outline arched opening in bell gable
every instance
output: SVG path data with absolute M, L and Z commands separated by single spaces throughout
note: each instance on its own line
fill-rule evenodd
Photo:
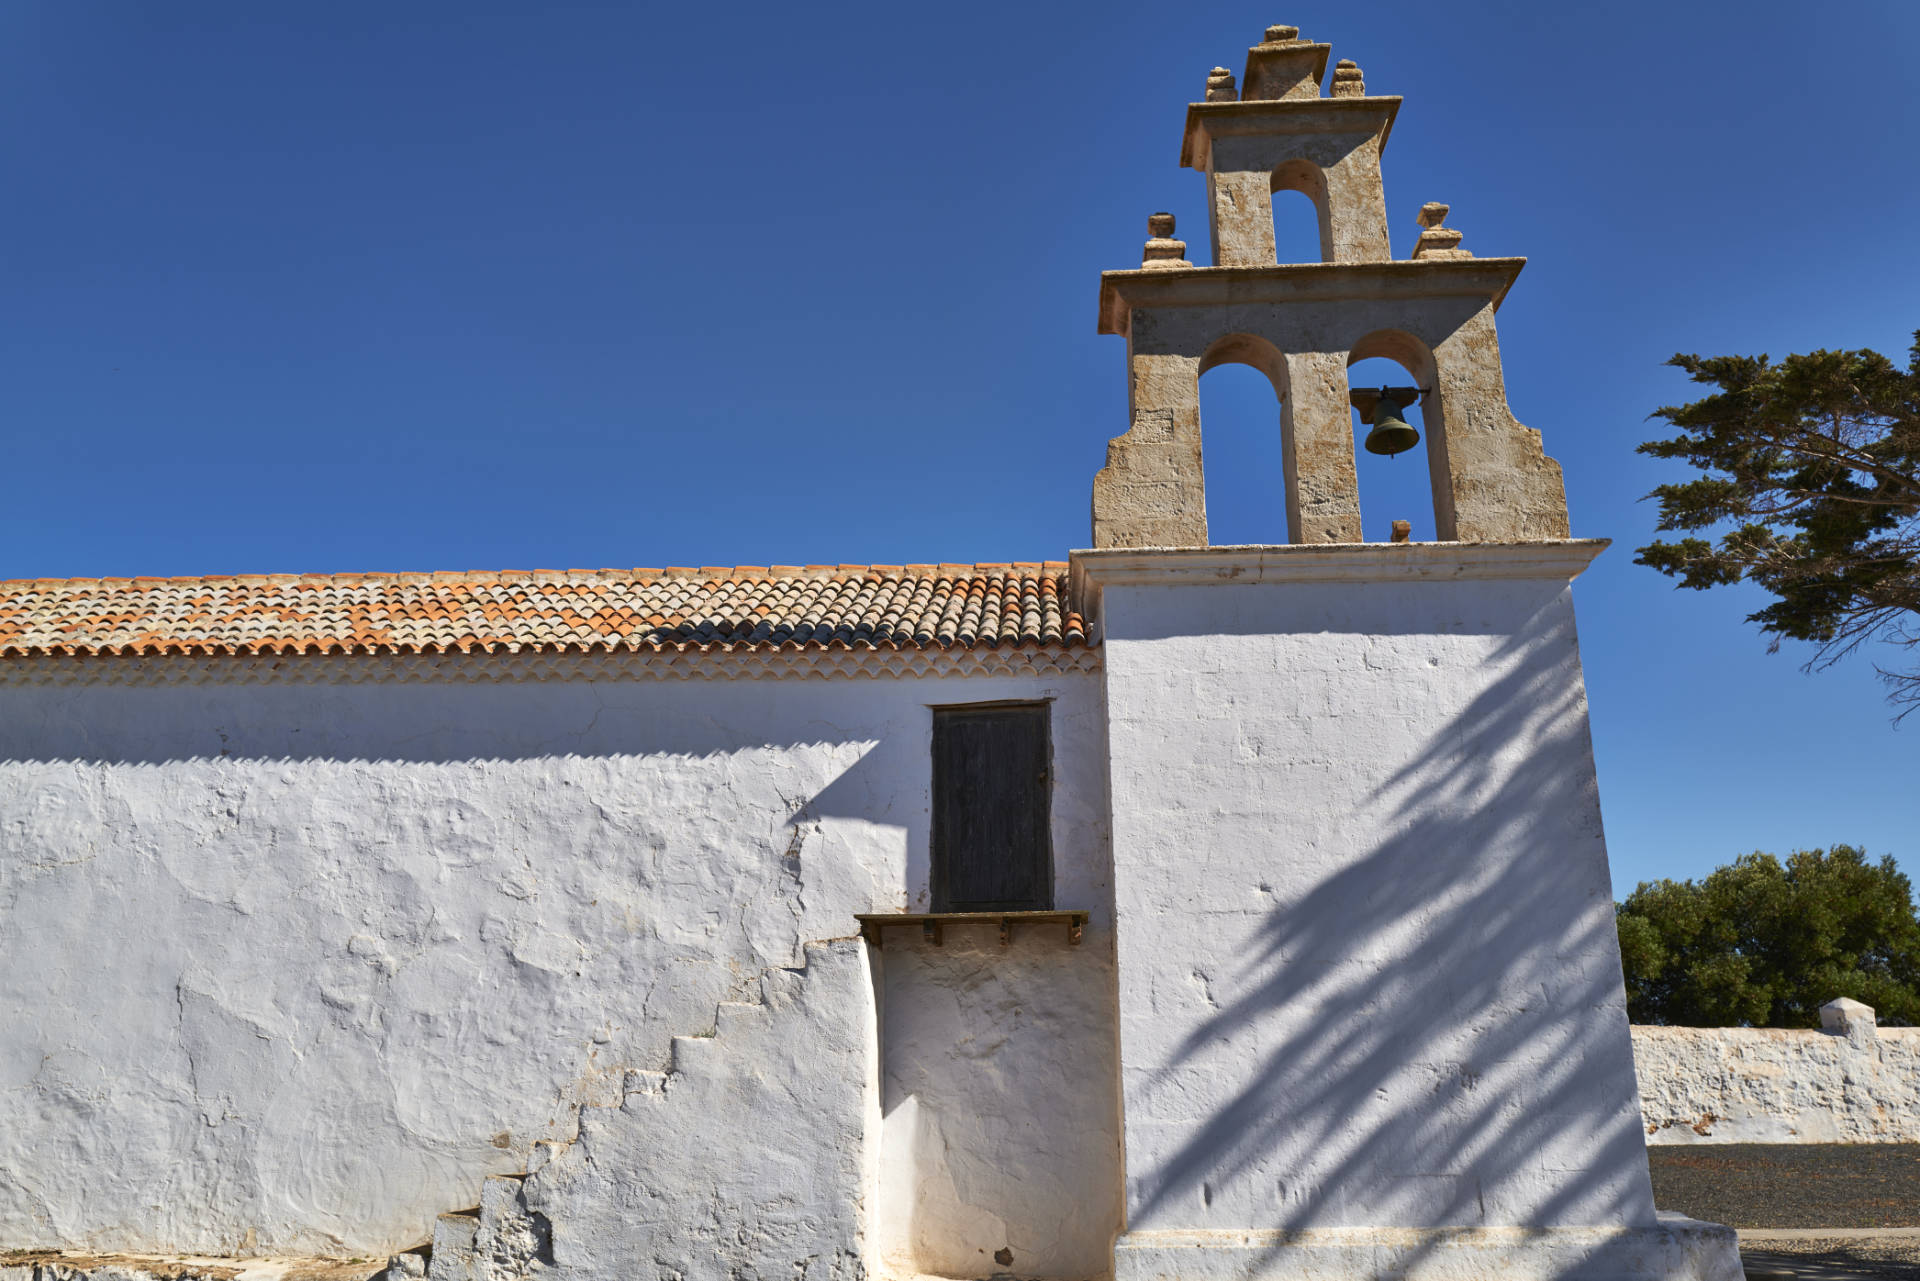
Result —
M 1399 407 L 1391 413 L 1419 434 L 1407 449 L 1410 438 L 1402 429 L 1353 407 L 1350 411 L 1355 431 L 1355 457 L 1362 535 L 1364 542 L 1390 542 L 1394 521 L 1408 521 L 1411 542 L 1434 541 L 1437 537 L 1435 487 L 1440 481 L 1434 465 L 1433 429 L 1425 409 L 1435 384 L 1434 361 L 1424 344 L 1402 331 L 1390 330 L 1372 332 L 1353 346 L 1348 359 L 1348 391 L 1378 393 L 1384 388 Z M 1400 449 L 1392 454 L 1377 453 L 1378 448 Z
M 1281 544 L 1287 542 L 1286 481 L 1281 419 L 1287 376 L 1282 354 L 1267 341 L 1248 335 L 1230 335 L 1214 343 L 1200 362 L 1200 413 L 1208 540 L 1213 545 Z
M 1276 261 L 1282 265 L 1333 261 L 1332 234 L 1326 178 L 1320 167 L 1305 159 L 1293 159 L 1279 166 L 1271 176 L 1272 207 Z

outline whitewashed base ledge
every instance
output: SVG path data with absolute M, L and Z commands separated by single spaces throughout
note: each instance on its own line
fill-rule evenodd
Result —
M 1115 1243 L 1115 1281 L 1352 1281 L 1357 1278 L 1393 1278 L 1397 1281 L 1550 1281 L 1744 1281 L 1734 1229 L 1663 1213 L 1656 1227 L 1473 1228 L 1425 1228 L 1342 1227 L 1288 1231 L 1139 1231 L 1122 1234 Z
M 192 1255 L 96 1254 L 74 1251 L 0 1250 L 0 1281 L 367 1281 L 386 1266 L 385 1260 L 308 1257 L 239 1257 Z

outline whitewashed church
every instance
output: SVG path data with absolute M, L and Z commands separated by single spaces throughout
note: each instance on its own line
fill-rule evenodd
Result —
M 1158 214 L 1140 266 L 1101 277 L 1099 329 L 1125 339 L 1131 413 L 1093 484 L 1091 549 L 1029 564 L 802 566 L 0 582 L 0 1244 L 4 1281 L 135 1271 L 168 1278 L 429 1277 L 433 1281 L 857 1281 L 914 1277 L 1233 1281 L 1275 1278 L 1740 1278 L 1731 1230 L 1656 1214 L 1649 1183 L 1569 585 L 1606 543 L 1570 537 L 1559 468 L 1507 408 L 1494 316 L 1525 260 L 1471 255 L 1430 204 L 1409 257 L 1393 256 L 1379 162 L 1402 99 L 1368 94 L 1358 68 L 1278 26 L 1187 109 L 1181 162 L 1206 179 L 1213 265 L 1197 266 Z M 1281 409 L 1289 544 L 1208 545 L 1197 380 L 1223 361 L 1264 371 Z M 1354 450 L 1408 448 L 1420 419 L 1440 542 L 1361 542 Z M 1276 263 L 1273 193 L 1304 192 L 1319 210 L 1320 261 Z M 1349 389 L 1348 366 L 1381 355 L 1404 366 L 1405 387 Z

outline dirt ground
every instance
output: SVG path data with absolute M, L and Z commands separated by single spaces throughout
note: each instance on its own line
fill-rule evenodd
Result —
M 1749 1281 L 1839 1281 L 1856 1278 L 1920 1281 L 1920 1144 L 1854 1145 L 1728 1145 L 1658 1146 L 1648 1150 L 1657 1206 L 1741 1229 L 1741 1249 Z

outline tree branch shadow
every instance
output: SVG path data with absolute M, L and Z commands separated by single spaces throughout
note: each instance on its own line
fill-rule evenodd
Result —
M 1157 1065 L 1130 1065 L 1129 1108 L 1171 1115 L 1212 1091 L 1218 1100 L 1156 1166 L 1130 1171 L 1130 1229 L 1202 1224 L 1292 1230 L 1326 1227 L 1618 1226 L 1654 1224 L 1582 690 L 1568 612 L 1508 642 L 1490 661 L 1504 672 L 1366 795 L 1367 829 L 1393 834 L 1303 889 L 1287 893 L 1256 921 L 1223 985 L 1232 993 Z M 1221 1098 L 1216 1087 L 1230 1073 L 1238 1082 Z

